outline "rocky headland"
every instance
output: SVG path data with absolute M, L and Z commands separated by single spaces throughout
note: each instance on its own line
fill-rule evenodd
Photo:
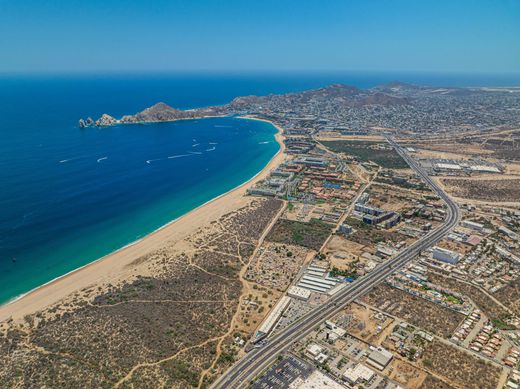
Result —
M 238 97 L 225 105 L 185 110 L 176 109 L 162 102 L 156 104 L 133 115 L 126 115 L 118 119 L 104 113 L 96 122 L 90 118 L 78 120 L 81 128 L 94 126 L 101 127 L 119 124 L 166 122 L 180 120 L 261 112 L 265 112 L 291 106 L 295 104 L 306 104 L 325 101 L 347 107 L 362 107 L 372 105 L 390 106 L 411 104 L 406 97 L 396 96 L 376 89 L 364 90 L 351 86 L 340 84 L 336 84 L 323 88 L 285 94 L 261 96 L 246 96 Z

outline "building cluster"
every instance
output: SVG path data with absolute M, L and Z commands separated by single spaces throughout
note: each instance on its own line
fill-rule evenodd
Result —
M 482 327 L 470 344 L 469 347 L 471 350 L 482 353 L 484 356 L 492 358 L 496 357 L 497 351 L 501 348 L 503 341 L 501 336 L 491 324 L 489 324 Z
M 481 313 L 479 309 L 475 309 L 466 318 L 459 327 L 456 332 L 452 335 L 451 340 L 456 343 L 460 344 L 464 342 L 468 337 L 480 320 L 481 318 Z M 475 350 L 478 351 L 480 350 Z
M 368 206 L 361 202 L 355 203 L 355 211 L 361 216 L 364 223 L 371 225 L 381 225 L 386 228 L 390 228 L 396 225 L 401 221 L 401 217 L 398 213 L 391 211 L 386 211 L 382 209 Z
M 389 341 L 393 343 L 393 348 L 403 357 L 411 361 L 417 361 L 423 354 L 425 345 L 434 339 L 433 335 L 429 334 L 429 333 L 412 326 L 405 322 L 402 322 L 395 326 L 391 334 L 388 338 Z
M 472 304 L 461 295 L 441 286 L 429 283 L 424 275 L 418 274 L 417 265 L 412 265 L 400 271 L 388 279 L 387 283 L 396 288 L 407 292 L 413 295 L 427 300 L 453 310 L 467 315 L 473 308 Z
M 294 179 L 294 173 L 283 170 L 278 168 L 270 172 L 269 176 L 265 179 L 258 183 L 247 191 L 251 195 L 267 196 L 278 197 L 282 198 L 286 196 L 289 189 L 291 183 Z
M 291 135 L 304 136 L 319 132 L 347 135 L 366 135 L 371 128 L 398 129 L 413 133 L 426 133 L 461 132 L 486 129 L 491 127 L 516 128 L 520 127 L 520 114 L 517 109 L 520 104 L 520 94 L 503 91 L 491 91 L 476 89 L 440 88 L 431 88 L 408 85 L 396 88 L 385 85 L 368 90 L 363 90 L 343 85 L 331 85 L 330 87 L 297 93 L 243 98 L 223 108 L 225 112 L 236 114 L 255 114 L 278 121 Z
M 335 232 L 312 255 L 293 276 L 283 296 L 259 325 L 253 340 L 258 348 L 267 336 L 328 301 L 341 289 L 353 287 L 356 277 L 372 271 L 415 240 L 424 236 L 437 227 L 446 217 L 447 211 L 443 203 L 418 176 L 408 170 L 384 168 L 370 162 L 360 163 L 356 157 L 325 151 L 325 140 L 347 135 L 366 135 L 376 127 L 387 131 L 407 131 L 408 136 L 462 132 L 498 126 L 505 128 L 520 125 L 520 111 L 511 109 L 520 103 L 520 94 L 490 93 L 474 90 L 467 93 L 448 88 L 440 92 L 427 88 L 404 87 L 380 89 L 384 103 L 366 104 L 367 99 L 374 99 L 372 92 L 347 91 L 342 85 L 317 91 L 249 99 L 240 109 L 272 120 L 284 128 L 287 161 L 251 190 L 250 195 L 279 197 L 288 200 L 283 220 L 309 225 L 316 219 L 329 223 Z M 449 283 L 436 282 L 434 276 L 460 281 L 493 298 L 503 289 L 520 278 L 520 211 L 483 205 L 467 205 L 463 207 L 461 222 L 448 236 L 420 254 L 419 258 L 387 279 L 383 296 L 401 296 L 371 303 L 361 300 L 372 313 L 348 311 L 325 321 L 263 375 L 254 387 L 265 388 L 258 382 L 284 382 L 288 388 L 305 388 L 317 379 L 328 382 L 327 387 L 399 388 L 399 384 L 390 378 L 403 360 L 417 371 L 430 363 L 428 352 L 437 343 L 495 365 L 516 370 L 520 361 L 520 331 L 502 331 L 501 324 L 513 325 L 516 319 L 513 314 L 502 322 L 492 319 L 479 298 Z M 500 174 L 506 170 L 501 164 L 478 159 L 459 160 L 432 158 L 419 161 L 433 174 L 470 176 L 478 174 Z M 445 315 L 429 327 L 414 307 L 426 307 L 426 315 Z M 292 382 L 279 371 L 296 369 L 298 364 L 306 365 Z M 286 235 L 303 242 L 303 229 L 286 229 Z M 365 193 L 357 197 L 367 178 L 373 179 Z M 384 316 L 385 320 L 373 320 L 373 311 Z M 507 385 L 513 389 L 518 382 L 511 378 Z M 283 362 L 290 367 L 274 368 Z M 386 327 L 387 320 L 395 325 Z
M 431 257 L 426 261 L 429 265 L 446 272 L 464 281 L 468 281 L 483 288 L 491 293 L 495 293 L 520 278 L 520 241 L 516 240 L 516 232 L 504 226 L 501 213 L 486 207 L 480 211 L 478 218 L 473 217 L 462 220 L 459 226 L 453 231 L 440 243 L 451 248 L 436 246 L 431 251 Z M 474 208 L 468 205 L 465 213 L 469 216 L 474 215 Z M 507 218 L 512 222 L 516 217 L 512 211 Z

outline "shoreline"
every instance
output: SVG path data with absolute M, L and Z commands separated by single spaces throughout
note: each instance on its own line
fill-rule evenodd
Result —
M 242 119 L 262 121 L 271 124 L 277 131 L 274 135 L 275 141 L 279 144 L 280 148 L 260 171 L 246 181 L 224 193 L 217 196 L 167 223 L 146 235 L 110 253 L 45 283 L 0 305 L 0 323 L 10 319 L 17 320 L 21 319 L 26 315 L 34 313 L 60 301 L 72 293 L 92 285 L 104 283 L 111 279 L 123 279 L 125 275 L 130 276 L 130 271 L 134 269 L 128 266 L 136 259 L 157 248 L 169 241 L 180 240 L 199 227 L 216 218 L 216 215 L 229 212 L 229 208 L 238 207 L 238 200 L 243 197 L 250 186 L 262 179 L 285 159 L 285 146 L 283 142 L 284 137 L 282 128 L 269 120 L 245 115 L 236 117 Z M 194 118 L 185 120 L 194 120 L 202 118 Z

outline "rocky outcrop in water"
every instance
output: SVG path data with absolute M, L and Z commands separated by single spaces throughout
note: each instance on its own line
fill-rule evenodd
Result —
M 121 120 L 122 123 L 135 123 L 156 122 L 171 121 L 198 117 L 196 110 L 185 111 L 173 108 L 162 102 L 160 102 L 134 115 L 130 115 L 124 116 Z
M 96 126 L 100 127 L 109 126 L 119 123 L 119 121 L 113 117 L 107 114 L 103 114 L 95 123 Z
M 90 117 L 89 117 L 86 119 L 81 118 L 79 121 L 79 126 L 80 128 L 84 128 L 92 126 L 95 124 L 94 120 Z

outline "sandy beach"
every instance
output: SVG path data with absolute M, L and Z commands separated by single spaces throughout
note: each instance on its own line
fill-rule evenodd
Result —
M 138 241 L 130 245 L 48 283 L 7 304 L 0 306 L 0 322 L 11 318 L 15 320 L 21 319 L 26 315 L 37 312 L 63 299 L 74 292 L 93 285 L 116 283 L 135 275 L 138 273 L 138 267 L 131 265 L 136 259 L 163 246 L 165 242 L 174 243 L 183 239 L 194 232 L 199 228 L 224 215 L 243 206 L 249 200 L 243 196 L 247 189 L 256 182 L 266 177 L 270 171 L 285 159 L 282 129 L 266 120 L 246 116 L 247 119 L 264 121 L 272 124 L 279 130 L 274 139 L 280 144 L 280 150 L 258 174 L 246 182 L 226 193 L 204 204 Z

